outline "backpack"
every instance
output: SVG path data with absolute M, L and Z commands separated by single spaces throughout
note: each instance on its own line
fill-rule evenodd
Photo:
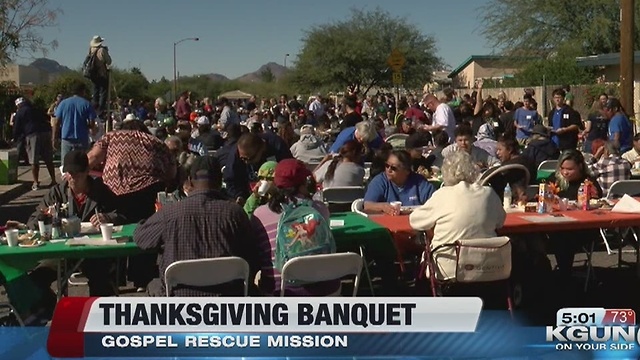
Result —
M 281 272 L 287 261 L 296 257 L 308 255 L 328 254 L 336 252 L 336 244 L 327 220 L 313 207 L 311 201 L 307 200 L 299 200 L 297 204 L 289 204 L 283 205 L 283 212 L 277 226 L 274 268 Z
M 97 66 L 96 62 L 97 56 L 97 52 L 100 50 L 95 50 L 97 51 L 91 52 L 87 55 L 83 63 L 82 70 L 84 77 L 90 79 L 95 79 L 97 76 Z

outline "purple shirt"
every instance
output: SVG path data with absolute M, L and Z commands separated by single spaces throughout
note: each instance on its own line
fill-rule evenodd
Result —
M 280 272 L 272 266 L 275 260 L 277 225 L 282 214 L 275 213 L 266 205 L 262 205 L 255 210 L 251 219 L 252 226 L 257 237 L 259 249 L 259 257 L 261 274 L 259 287 L 264 294 L 280 295 Z M 286 295 L 291 296 L 325 296 L 336 292 L 340 286 L 340 280 L 335 280 L 324 282 L 316 283 L 304 286 L 286 286 Z M 328 208 L 323 203 L 315 201 L 313 206 L 328 222 L 330 215 Z

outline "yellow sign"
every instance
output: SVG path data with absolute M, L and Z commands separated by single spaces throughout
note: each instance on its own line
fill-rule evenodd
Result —
M 393 50 L 387 60 L 387 64 L 396 72 L 400 71 L 404 66 L 405 62 L 405 58 L 403 54 L 397 49 L 393 49 Z
M 393 84 L 396 85 L 401 85 L 403 82 L 403 77 L 402 73 L 398 72 L 394 72 L 393 75 Z

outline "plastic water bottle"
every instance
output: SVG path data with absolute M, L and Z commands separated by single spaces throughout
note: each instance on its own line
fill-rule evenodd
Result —
M 512 192 L 511 188 L 509 184 L 507 184 L 504 190 L 503 202 L 503 206 L 505 209 L 509 209 L 511 208 L 512 200 Z

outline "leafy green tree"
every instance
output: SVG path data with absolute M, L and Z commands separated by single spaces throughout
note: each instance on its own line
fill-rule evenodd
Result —
M 147 91 L 149 87 L 149 82 L 139 69 L 136 68 L 129 71 L 125 70 L 121 70 L 117 68 L 113 68 L 111 71 L 111 99 L 119 98 L 127 100 L 125 99 L 148 99 Z M 134 72 L 135 69 L 138 71 Z
M 51 9 L 48 0 L 2 0 L 0 3 L 0 65 L 6 64 L 16 55 L 20 52 L 23 51 L 31 55 L 38 53 L 45 55 L 49 49 L 57 47 L 57 41 L 46 42 L 39 32 L 40 31 L 57 25 L 57 17 L 61 12 L 59 8 Z
M 545 56 L 561 49 L 571 48 L 580 55 L 589 55 L 616 52 L 620 52 L 620 8 L 619 1 L 590 0 L 566 0 L 560 1 L 538 0 L 491 0 L 485 5 L 479 8 L 482 32 L 491 45 L 507 54 Z M 637 0 L 635 17 L 636 25 L 635 49 L 640 49 L 640 4 Z
M 420 87 L 430 79 L 432 73 L 442 62 L 436 55 L 435 41 L 433 37 L 422 34 L 418 28 L 403 17 L 394 17 L 385 11 L 377 8 L 371 11 L 352 9 L 350 15 L 347 19 L 313 27 L 304 35 L 302 49 L 295 62 L 291 81 L 302 91 L 308 93 L 319 91 L 341 91 L 348 87 L 355 87 L 366 93 L 372 86 L 391 87 L 392 73 L 387 64 L 387 59 L 394 48 L 399 49 L 404 55 L 406 62 L 403 71 L 406 87 Z
M 57 77 L 49 84 L 37 86 L 34 91 L 32 100 L 36 106 L 47 109 L 51 103 L 55 100 L 57 94 L 61 94 L 65 97 L 71 96 L 73 92 L 73 89 L 78 82 L 82 82 L 87 85 L 87 89 L 91 89 L 91 83 L 78 71 L 71 71 L 62 74 Z

